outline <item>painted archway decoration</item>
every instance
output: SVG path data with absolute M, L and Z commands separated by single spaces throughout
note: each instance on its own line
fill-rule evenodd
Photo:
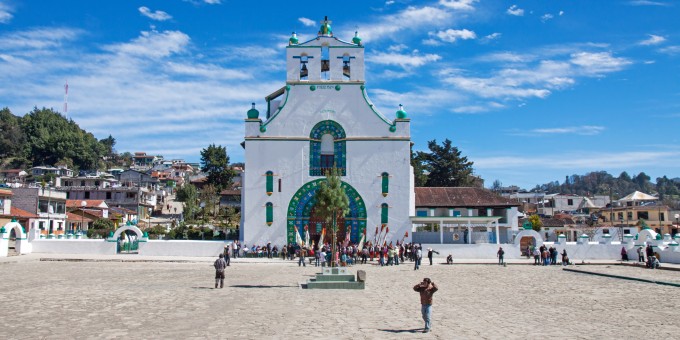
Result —
M 526 230 L 521 230 L 516 236 L 514 242 L 515 245 L 518 246 L 520 245 L 520 242 L 523 237 L 532 237 L 536 240 L 534 245 L 535 247 L 539 247 L 544 244 L 543 243 L 543 239 L 540 234 L 536 231 L 532 229 L 530 230 L 524 229 Z
M 0 257 L 4 257 L 8 256 L 9 239 L 12 230 L 16 231 L 15 232 L 16 238 L 15 248 L 18 254 L 26 254 L 31 253 L 32 247 L 28 241 L 26 233 L 24 227 L 19 223 L 15 220 L 12 221 L 0 227 Z
M 135 225 L 126 225 L 118 228 L 113 234 L 114 235 L 110 235 L 107 241 L 112 242 L 117 242 L 118 239 L 122 233 L 128 230 L 132 231 L 136 234 L 137 238 L 140 242 L 144 242 L 148 239 L 140 229 Z
M 300 234 L 304 239 L 304 227 L 309 221 L 312 210 L 316 202 L 315 195 L 321 182 L 327 179 L 321 178 L 307 183 L 300 187 L 290 201 L 287 212 L 287 230 L 286 237 L 288 243 L 295 243 L 295 227 L 297 227 Z M 350 240 L 354 243 L 358 242 L 366 227 L 367 221 L 367 211 L 363 200 L 359 193 L 352 186 L 345 182 L 342 182 L 342 187 L 349 200 L 349 210 L 345 216 L 345 225 L 348 230 L 351 230 Z
M 312 129 L 310 133 L 310 155 L 309 159 L 310 163 L 309 168 L 310 176 L 324 176 L 323 169 L 324 168 L 321 159 L 321 140 L 323 135 L 330 134 L 333 138 L 334 157 L 333 158 L 335 167 L 339 169 L 341 176 L 346 176 L 346 145 L 345 141 L 346 135 L 344 130 L 341 125 L 334 121 L 330 120 L 325 120 L 316 124 Z

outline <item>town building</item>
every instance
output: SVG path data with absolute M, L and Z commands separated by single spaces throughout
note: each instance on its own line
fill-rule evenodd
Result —
M 397 240 L 411 230 L 410 216 L 414 215 L 413 171 L 410 165 L 410 121 L 405 110 L 394 101 L 396 116 L 388 117 L 379 112 L 369 99 L 364 72 L 364 47 L 358 34 L 350 41 L 344 41 L 334 36 L 330 21 L 323 20 L 317 36 L 302 43 L 294 33 L 286 49 L 286 84 L 266 97 L 267 105 L 261 117 L 254 104 L 245 121 L 245 169 L 242 180 L 242 204 L 241 241 L 246 244 L 295 243 L 297 231 L 302 236 L 307 225 L 312 242 L 330 241 L 330 228 L 324 240 L 319 240 L 323 229 L 329 223 L 317 212 L 315 195 L 326 174 L 334 167 L 338 169 L 344 190 L 350 201 L 349 210 L 339 220 L 338 238 L 358 242 L 365 231 L 369 238 L 377 226 L 389 228 L 387 239 Z
M 49 187 L 44 188 L 38 187 L 23 187 L 12 189 L 12 206 L 39 216 L 29 224 L 25 226 L 27 232 L 35 228 L 39 228 L 41 232 L 49 235 L 54 234 L 64 233 L 66 225 L 66 193 L 57 190 Z
M 415 208 L 416 216 L 412 217 L 411 221 L 415 226 L 413 234 L 413 242 L 433 244 L 468 244 L 491 243 L 509 243 L 518 232 L 518 208 L 520 204 L 513 200 L 500 196 L 493 192 L 483 188 L 465 187 L 415 187 Z

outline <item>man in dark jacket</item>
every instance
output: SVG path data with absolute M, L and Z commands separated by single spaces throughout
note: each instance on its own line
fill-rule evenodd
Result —
M 215 280 L 215 288 L 219 288 L 217 287 L 222 288 L 223 288 L 225 275 L 225 270 L 227 265 L 225 260 L 224 259 L 224 254 L 220 253 L 218 258 L 214 263 L 214 267 L 216 271 Z
M 438 289 L 435 283 L 428 278 L 424 278 L 422 282 L 418 284 L 413 287 L 414 291 L 419 292 L 421 301 L 421 311 L 422 317 L 425 322 L 425 327 L 422 333 L 428 333 L 431 329 L 431 316 L 433 299 L 433 295 Z

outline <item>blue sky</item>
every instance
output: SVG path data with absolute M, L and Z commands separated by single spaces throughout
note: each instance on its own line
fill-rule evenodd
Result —
M 23 115 L 38 105 L 63 111 L 64 81 L 69 81 L 69 117 L 101 139 L 113 134 L 119 151 L 139 151 L 198 162 L 200 150 L 211 143 L 226 145 L 232 161 L 242 161 L 243 120 L 253 100 L 263 109 L 264 97 L 285 84 L 285 47 L 291 32 L 296 30 L 302 41 L 315 35 L 323 15 L 329 15 L 336 36 L 349 41 L 357 29 L 366 47 L 368 94 L 386 116 L 393 118 L 400 102 L 409 113 L 415 150 L 424 150 L 428 140 L 450 138 L 474 164 L 475 171 L 490 186 L 494 180 L 527 188 L 554 180 L 563 181 L 566 175 L 604 170 L 613 174 L 645 172 L 653 178 L 664 175 L 680 177 L 680 3 L 672 1 L 619 0 L 597 1 L 576 0 L 504 1 L 465 0 L 429 1 L 317 1 L 313 2 L 204 0 L 122 1 L 38 1 L 0 0 L 0 107 L 8 106 L 15 115 Z

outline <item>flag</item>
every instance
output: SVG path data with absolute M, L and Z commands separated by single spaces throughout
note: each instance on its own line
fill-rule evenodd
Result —
M 305 232 L 305 240 L 304 244 L 309 247 L 310 245 L 310 237 L 308 227 L 307 225 L 304 226 Z
M 322 229 L 321 236 L 318 243 L 321 248 L 324 244 L 326 229 L 324 226 Z
M 346 237 L 343 243 L 343 247 L 347 247 L 348 243 L 349 245 L 351 234 L 351 229 L 348 229 L 347 232 Z
M 376 243 L 377 242 L 378 232 L 378 227 L 376 226 L 374 237 L 374 239 L 373 243 Z
M 358 247 L 358 251 L 361 252 L 363 249 L 364 244 L 366 236 L 366 229 L 364 229 L 363 233 L 360 240 Z
M 303 242 L 298 229 L 297 226 L 294 227 L 295 231 L 295 241 L 298 246 L 302 246 L 302 242 Z

